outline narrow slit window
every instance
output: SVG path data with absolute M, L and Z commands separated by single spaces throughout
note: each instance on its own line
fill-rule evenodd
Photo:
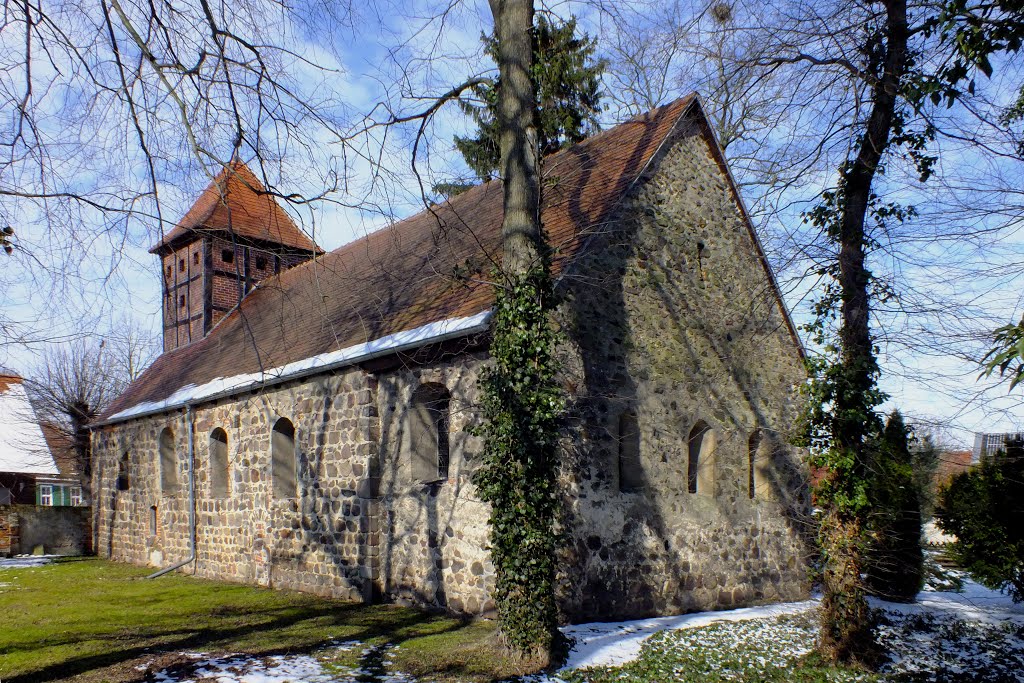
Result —
M 177 460 L 173 431 L 169 428 L 165 428 L 161 431 L 158 441 L 161 490 L 164 495 L 174 495 L 178 491 Z
M 412 479 L 416 482 L 429 483 L 446 480 L 449 476 L 450 454 L 450 394 L 444 386 L 437 384 L 426 384 L 419 387 L 414 393 L 408 413 L 407 426 L 405 432 L 405 450 L 411 462 Z
M 118 461 L 118 467 L 116 483 L 116 489 L 119 491 L 128 491 L 130 488 L 129 465 L 129 456 L 128 452 L 125 452 Z
M 295 432 L 293 423 L 285 418 L 280 418 L 275 424 L 272 431 L 271 447 L 272 453 L 272 486 L 274 498 L 282 499 L 295 498 L 297 494 L 297 486 Z
M 640 436 L 636 414 L 632 411 L 626 411 L 620 415 L 618 423 L 618 457 L 619 487 L 621 492 L 634 492 L 640 490 L 644 487 L 644 476 L 640 459 Z
M 714 466 L 715 434 L 703 420 L 699 420 L 690 432 L 688 442 L 687 483 L 689 493 L 696 494 L 714 495 Z
M 209 440 L 209 470 L 210 494 L 212 498 L 227 498 L 229 494 L 229 471 L 228 438 L 224 429 L 218 427 L 211 432 Z
M 748 496 L 751 500 L 755 499 L 758 484 L 756 468 L 757 466 L 757 456 L 761 443 L 762 437 L 760 429 L 755 429 L 751 434 L 748 441 Z

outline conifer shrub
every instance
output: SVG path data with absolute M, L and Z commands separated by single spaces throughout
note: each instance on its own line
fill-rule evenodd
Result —
M 866 560 L 866 588 L 870 594 L 888 600 L 904 602 L 911 601 L 922 588 L 924 580 L 924 558 L 921 543 L 922 518 L 919 485 L 914 472 L 914 457 L 910 448 L 910 433 L 899 411 L 892 411 L 882 432 L 875 440 L 872 450 L 868 496 L 871 503 L 871 513 L 868 521 L 870 542 Z
M 979 466 L 955 476 L 940 493 L 936 516 L 937 525 L 945 532 L 955 536 L 957 540 L 949 548 L 949 555 L 980 583 L 990 588 L 1007 591 L 1015 602 L 1024 602 L 1024 441 L 1014 440 L 1007 443 L 1006 449 L 983 461 Z

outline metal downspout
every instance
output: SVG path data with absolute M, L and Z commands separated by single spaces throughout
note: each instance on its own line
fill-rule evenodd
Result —
M 157 578 L 195 561 L 197 545 L 197 529 L 195 509 L 195 464 L 194 441 L 194 425 L 191 404 L 185 404 L 187 425 L 188 443 L 189 485 L 189 517 L 191 553 L 188 558 L 158 571 L 145 578 L 149 579 Z

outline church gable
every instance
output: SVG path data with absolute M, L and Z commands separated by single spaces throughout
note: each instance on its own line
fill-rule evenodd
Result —
M 803 591 L 802 540 L 798 531 L 806 515 L 806 474 L 798 452 L 787 444 L 796 415 L 796 389 L 805 377 L 801 347 L 714 140 L 699 111 L 685 117 L 605 227 L 564 278 L 568 298 L 560 313 L 571 338 L 567 378 L 573 416 L 586 427 L 568 453 L 567 472 L 583 472 L 584 493 L 574 500 L 569 517 L 578 521 L 572 531 L 581 546 L 599 551 L 578 556 L 564 585 L 566 609 L 578 620 L 729 606 L 750 601 L 791 598 Z M 753 559 L 748 552 L 759 542 L 746 536 L 748 528 L 778 530 L 781 544 L 764 544 Z M 632 571 L 638 565 L 651 566 L 650 582 Z M 696 585 L 710 575 L 721 577 L 715 585 Z M 715 553 L 700 550 L 714 538 Z

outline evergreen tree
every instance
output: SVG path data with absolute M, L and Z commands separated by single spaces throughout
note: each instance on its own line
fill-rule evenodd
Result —
M 945 532 L 956 536 L 957 541 L 950 546 L 950 555 L 971 573 L 974 578 L 989 588 L 1006 590 L 1016 602 L 1024 601 L 1024 523 L 1024 443 L 1020 439 L 1007 442 L 1007 447 L 972 470 L 958 474 L 941 492 L 936 514 L 938 526 Z
M 921 532 L 921 504 L 913 466 L 914 456 L 910 449 L 910 433 L 899 411 L 892 411 L 873 451 L 869 467 L 872 480 L 867 491 L 871 507 L 869 522 L 870 547 L 866 559 L 866 587 L 871 594 L 888 600 L 911 601 L 923 586 L 923 553 L 920 540 Z
M 541 157 L 581 141 L 600 129 L 596 117 L 600 111 L 600 78 L 606 64 L 601 60 L 595 61 L 596 40 L 586 35 L 577 37 L 575 17 L 563 22 L 538 13 L 535 18 L 533 37 L 533 65 L 531 75 L 537 95 L 537 138 Z M 479 130 L 474 137 L 455 137 L 455 145 L 479 179 L 485 181 L 498 175 L 500 155 L 499 142 L 500 123 L 496 113 L 501 76 L 492 84 L 482 84 L 474 88 L 474 94 L 483 104 L 460 102 L 465 113 L 475 121 Z M 470 186 L 457 183 L 443 183 L 434 189 L 447 194 L 454 194 Z M 488 56 L 497 61 L 497 43 L 494 36 L 483 38 Z

